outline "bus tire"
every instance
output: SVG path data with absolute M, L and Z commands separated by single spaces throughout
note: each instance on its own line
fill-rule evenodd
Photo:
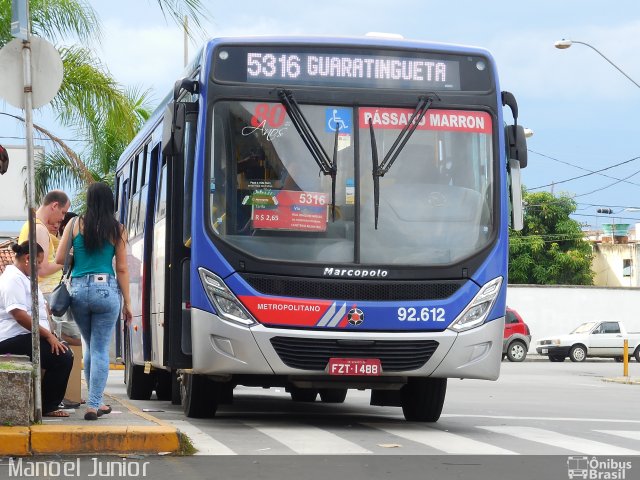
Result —
M 407 384 L 403 386 L 400 392 L 401 396 L 401 405 L 406 421 L 431 422 L 436 422 L 440 417 L 444 403 L 447 385 L 447 378 L 417 377 L 410 377 Z
M 155 384 L 155 372 L 145 374 L 144 370 L 144 366 L 133 364 L 131 356 L 131 349 L 127 334 L 125 345 L 125 366 L 126 390 L 128 398 L 134 400 L 150 400 Z
M 636 349 L 634 355 L 635 358 L 637 362 L 640 362 L 640 344 Z
M 209 418 L 214 417 L 218 406 L 218 402 L 215 383 L 210 380 L 206 377 L 201 375 L 186 373 L 181 373 L 181 399 L 184 415 L 190 418 Z
M 296 402 L 314 402 L 318 394 L 318 390 L 314 389 L 306 388 L 299 388 L 292 385 L 289 390 L 292 400 Z
M 346 398 L 348 389 L 344 388 L 324 388 L 319 390 L 320 398 L 323 403 L 343 403 Z

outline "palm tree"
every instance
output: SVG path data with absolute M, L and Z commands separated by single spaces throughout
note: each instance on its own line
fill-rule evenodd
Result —
M 44 126 L 34 125 L 36 129 L 53 141 L 54 147 L 36 164 L 36 201 L 49 189 L 66 186 L 77 190 L 94 181 L 108 181 L 112 179 L 115 165 L 119 156 L 151 112 L 148 102 L 149 91 L 123 89 L 87 47 L 75 46 L 59 48 L 64 68 L 63 84 L 51 104 L 60 125 L 73 129 L 79 139 L 85 140 L 86 148 L 78 153 Z M 100 22 L 93 8 L 81 0 L 30 0 L 31 33 L 50 40 L 55 44 L 73 37 L 82 45 L 91 45 L 101 39 Z M 207 18 L 208 13 L 199 0 L 157 0 L 162 12 L 172 18 L 181 25 L 186 24 L 186 18 L 190 18 L 197 29 L 202 29 L 201 18 Z M 10 40 L 11 0 L 0 0 L 0 48 Z

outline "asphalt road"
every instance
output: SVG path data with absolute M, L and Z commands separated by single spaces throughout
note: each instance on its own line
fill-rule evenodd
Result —
M 128 402 L 185 432 L 198 450 L 195 456 L 173 457 L 132 455 L 125 457 L 94 456 L 33 458 L 3 459 L 2 474 L 9 474 L 8 478 L 151 478 L 158 480 L 224 479 L 333 480 L 423 479 L 454 480 L 558 480 L 570 478 L 570 474 L 582 479 L 640 479 L 640 386 L 603 382 L 604 378 L 620 377 L 623 365 L 610 361 L 550 363 L 545 361 L 529 361 L 519 364 L 504 362 L 499 381 L 450 380 L 443 416 L 436 424 L 406 423 L 399 408 L 369 406 L 369 392 L 350 391 L 344 404 L 296 403 L 281 389 L 237 388 L 233 405 L 221 406 L 213 419 L 186 419 L 179 406 L 158 400 Z M 127 399 L 121 371 L 111 371 L 107 391 L 112 396 Z M 640 377 L 640 364 L 630 363 L 630 376 Z
M 500 378 L 496 382 L 450 379 L 442 418 L 436 424 L 406 423 L 400 408 L 369 406 L 369 391 L 350 391 L 344 404 L 294 403 L 284 390 L 237 387 L 232 405 L 221 405 L 214 419 L 187 419 L 180 407 L 158 400 L 130 402 L 142 409 L 158 410 L 151 414 L 178 427 L 190 437 L 200 455 L 345 455 L 390 456 L 457 454 L 462 455 L 640 455 L 640 386 L 604 382 L 603 378 L 622 376 L 622 364 L 611 361 L 572 363 L 531 362 L 513 363 L 504 361 Z M 108 392 L 126 399 L 121 371 L 112 371 Z M 631 362 L 630 375 L 640 378 L 640 364 Z

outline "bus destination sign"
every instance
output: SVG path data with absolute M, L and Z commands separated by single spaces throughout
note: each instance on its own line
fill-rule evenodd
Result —
M 246 51 L 246 82 L 251 83 L 277 83 L 368 88 L 387 88 L 429 90 L 460 90 L 460 70 L 458 61 L 425 58 L 382 55 L 371 55 L 344 53 L 305 53 L 266 51 Z
M 213 80 L 220 83 L 280 86 L 302 86 L 407 90 L 426 92 L 433 91 L 489 91 L 494 88 L 488 59 L 479 55 L 474 56 L 433 51 L 407 50 L 395 50 L 380 48 L 370 48 L 298 45 L 237 45 L 221 44 L 213 51 Z

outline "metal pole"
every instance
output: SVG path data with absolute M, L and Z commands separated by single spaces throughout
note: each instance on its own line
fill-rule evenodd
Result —
M 41 378 L 40 357 L 39 314 L 38 287 L 38 273 L 36 233 L 34 163 L 32 103 L 31 46 L 29 40 L 24 40 L 22 53 L 23 59 L 24 96 L 25 118 L 25 131 L 27 155 L 27 167 L 28 177 L 27 181 L 29 240 L 30 275 L 32 310 L 32 362 L 34 370 L 34 422 L 39 423 L 42 419 Z M 26 38 L 30 38 L 29 32 Z
M 586 46 L 590 48 L 600 55 L 603 58 L 615 68 L 629 80 L 635 85 L 640 88 L 640 85 L 627 74 L 613 62 L 608 58 L 601 52 L 596 48 L 590 44 L 585 42 L 572 40 L 571 42 L 581 44 Z
M 623 374 L 624 378 L 629 376 L 628 371 L 629 356 L 628 339 L 624 339 L 623 350 Z
M 184 67 L 186 67 L 188 63 L 188 16 L 185 16 L 184 19 L 184 26 L 183 24 L 184 30 Z

